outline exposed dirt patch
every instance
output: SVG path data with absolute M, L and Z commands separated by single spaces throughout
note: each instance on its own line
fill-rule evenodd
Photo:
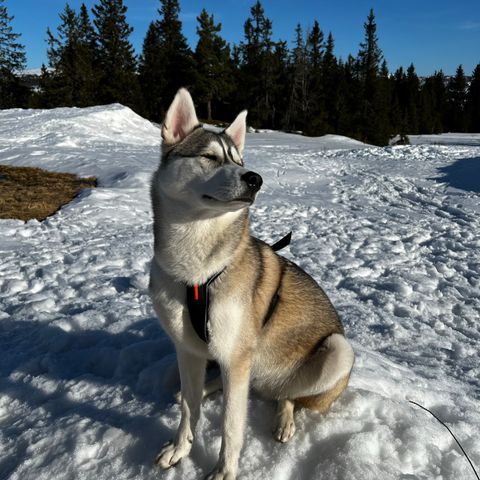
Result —
M 16 167 L 0 165 L 0 219 L 18 219 L 26 221 L 32 219 L 43 220 L 56 212 L 64 205 L 71 201 L 83 188 L 96 188 L 97 182 L 95 177 L 80 178 L 75 174 L 52 172 L 38 168 L 26 167 Z

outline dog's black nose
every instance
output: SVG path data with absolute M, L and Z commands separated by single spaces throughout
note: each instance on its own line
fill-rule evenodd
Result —
M 245 181 L 250 188 L 251 189 L 255 192 L 259 190 L 263 183 L 262 177 L 258 174 L 252 171 L 250 171 L 241 176 L 241 179 Z

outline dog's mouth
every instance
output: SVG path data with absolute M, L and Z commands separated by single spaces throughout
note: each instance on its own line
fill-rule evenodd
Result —
M 201 197 L 209 201 L 222 203 L 226 204 L 236 202 L 249 203 L 253 203 L 254 199 L 249 197 L 239 197 L 229 200 L 221 200 L 205 194 Z

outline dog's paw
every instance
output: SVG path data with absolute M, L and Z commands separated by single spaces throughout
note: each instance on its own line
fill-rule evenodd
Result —
M 217 467 L 204 478 L 204 480 L 235 480 L 236 476 L 233 472 L 228 471 L 223 468 L 219 467 Z
M 273 433 L 274 438 L 278 441 L 284 443 L 290 440 L 293 436 L 296 430 L 294 420 L 294 402 L 288 399 L 279 400 L 277 408 L 277 423 Z
M 187 442 L 186 444 L 180 445 L 182 444 L 177 445 L 172 442 L 168 442 L 157 455 L 155 459 L 155 464 L 163 469 L 168 469 L 174 466 L 184 457 L 190 452 L 191 447 L 191 443 Z
M 293 436 L 296 430 L 295 424 L 293 418 L 286 419 L 280 418 L 279 422 L 273 433 L 275 440 L 280 441 L 278 442 L 284 443 L 288 442 Z

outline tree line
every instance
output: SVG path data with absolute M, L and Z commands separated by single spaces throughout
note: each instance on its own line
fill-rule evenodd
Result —
M 474 69 L 469 83 L 461 65 L 454 76 L 447 79 L 441 70 L 425 78 L 419 78 L 413 65 L 390 72 L 378 41 L 375 15 L 371 9 L 364 26 L 364 36 L 356 56 L 350 55 L 345 59 L 336 57 L 333 33 L 324 34 L 318 21 L 306 32 L 297 24 L 292 47 L 285 40 L 273 41 L 273 24 L 257 0 L 244 24 L 244 39 L 237 45 L 229 45 L 221 35 L 221 24 L 216 22 L 214 16 L 203 9 L 197 18 L 198 43 L 193 51 L 182 32 L 179 0 L 159 0 L 158 18 L 150 23 L 138 58 L 129 39 L 132 29 L 128 24 L 123 0 L 99 0 L 90 13 L 83 3 L 78 12 L 67 5 L 59 15 L 61 22 L 56 31 L 47 30 L 48 66 L 43 65 L 39 90 L 32 92 L 22 85 L 18 73 L 25 65 L 25 52 L 11 26 L 11 18 L 0 0 L 0 108 L 8 108 L 16 106 L 40 108 L 63 106 L 86 106 L 119 102 L 154 121 L 160 121 L 178 88 L 184 86 L 192 91 L 200 116 L 206 120 L 229 121 L 240 109 L 249 109 L 249 123 L 255 127 L 300 131 L 307 135 L 342 134 L 368 143 L 385 145 L 396 135 L 405 140 L 408 134 L 454 132 L 480 132 L 480 64 Z

